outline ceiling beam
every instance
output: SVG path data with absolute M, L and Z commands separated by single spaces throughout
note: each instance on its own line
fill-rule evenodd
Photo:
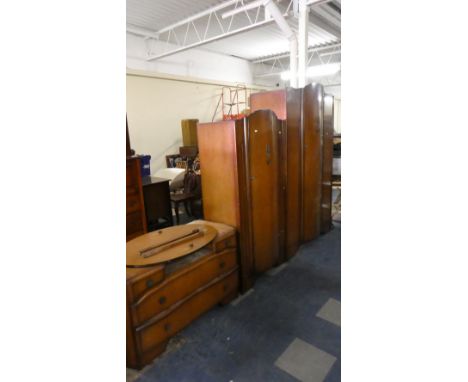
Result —
M 252 60 L 250 61 L 254 64 L 256 64 L 271 61 L 272 61 L 283 58 L 289 57 L 289 53 L 284 53 Z M 309 47 L 308 51 L 309 53 L 322 51 L 324 50 L 336 48 L 341 46 L 341 42 L 335 42 L 330 44 L 311 47 Z

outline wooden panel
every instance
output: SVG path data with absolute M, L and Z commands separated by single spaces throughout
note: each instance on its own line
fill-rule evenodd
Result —
M 279 90 L 271 91 L 255 93 L 251 94 L 250 99 L 250 109 L 252 113 L 259 110 L 272 110 L 276 115 L 278 119 L 285 120 L 287 119 L 286 101 L 287 95 L 285 89 Z
M 163 342 L 186 326 L 197 317 L 207 311 L 226 296 L 237 290 L 238 280 L 237 271 L 233 271 L 225 276 L 215 279 L 200 290 L 197 291 L 186 299 L 181 301 L 166 311 L 161 315 L 136 329 L 136 341 L 139 349 L 142 353 L 149 351 L 160 343 Z
M 332 194 L 332 178 L 333 156 L 334 115 L 334 98 L 330 95 L 325 95 L 323 101 L 323 141 L 322 148 L 323 146 L 322 161 L 322 189 L 321 212 L 321 233 L 327 233 L 331 228 L 331 216 Z
M 320 220 L 321 188 L 322 184 L 321 179 L 322 169 L 321 156 L 322 158 L 321 147 L 322 134 L 323 112 L 322 104 L 323 94 L 323 87 L 319 84 L 309 84 L 303 90 L 303 156 L 302 177 L 303 181 L 302 194 L 302 241 L 308 241 L 314 239 L 320 234 Z
M 198 119 L 184 119 L 186 120 L 181 120 L 182 135 L 183 141 L 183 145 L 186 146 L 196 146 L 198 145 L 197 134 L 197 127 Z
M 287 147 L 288 143 L 287 136 L 287 125 L 285 120 L 278 120 L 278 130 L 276 133 L 278 141 L 278 158 L 279 162 L 278 177 L 279 175 L 278 184 L 278 217 L 279 239 L 279 250 L 278 257 L 276 264 L 282 263 L 287 260 L 286 250 L 287 230 L 287 183 L 288 179 L 287 175 L 288 171 L 287 162 Z
M 150 290 L 163 281 L 165 277 L 164 270 L 164 265 L 158 265 L 148 268 L 126 268 L 127 284 L 127 296 L 128 302 L 132 303 L 139 299 Z
M 224 223 L 239 228 L 240 226 L 240 220 L 238 208 L 239 202 L 235 128 L 235 121 L 225 121 L 214 123 L 198 124 L 199 150 L 200 166 L 202 170 L 202 190 L 204 218 L 209 221 Z
M 287 88 L 287 117 L 286 121 L 287 127 L 287 157 L 286 212 L 286 256 L 289 258 L 295 255 L 299 247 L 301 239 L 301 226 L 302 222 L 301 215 L 301 189 L 302 185 L 301 172 L 301 159 L 302 105 L 302 89 Z
M 221 253 L 212 255 L 198 263 L 196 267 L 188 268 L 149 291 L 136 302 L 132 307 L 133 321 L 135 325 L 138 325 L 163 311 L 174 304 L 190 295 L 193 291 L 201 287 L 217 277 L 237 267 L 236 250 L 231 250 Z
M 252 114 L 247 118 L 249 139 L 248 146 L 251 198 L 251 210 L 254 262 L 255 271 L 259 273 L 267 270 L 277 264 L 280 254 L 280 158 L 277 134 L 282 127 L 273 112 L 262 110 Z
M 253 247 L 252 224 L 251 194 L 250 181 L 249 159 L 247 141 L 248 143 L 248 130 L 247 117 L 236 121 L 236 137 L 238 172 L 239 196 L 240 194 L 239 203 L 240 218 L 239 237 L 239 241 L 241 272 L 241 291 L 244 292 L 251 288 L 254 282 L 254 258 Z
M 285 232 L 282 232 L 282 238 L 285 242 L 286 252 L 286 257 L 290 259 L 298 250 L 301 238 L 301 199 L 300 195 L 302 181 L 301 176 L 301 164 L 302 98 L 302 89 L 297 89 L 289 88 L 286 90 L 281 90 L 257 93 L 251 95 L 251 108 L 252 112 L 262 109 L 269 109 L 274 111 L 280 119 L 285 119 L 285 128 L 286 135 L 282 140 L 281 161 L 287 167 L 282 170 L 282 187 L 286 186 L 284 198 L 280 199 L 284 202 L 284 206 L 279 207 L 285 209 Z

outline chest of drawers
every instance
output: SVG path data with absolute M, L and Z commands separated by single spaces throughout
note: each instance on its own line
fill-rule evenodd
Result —
M 127 305 L 127 326 L 126 330 L 127 344 L 127 367 L 140 368 L 149 363 L 164 350 L 169 339 L 195 319 L 218 303 L 227 303 L 238 295 L 238 275 L 237 244 L 234 228 L 226 225 L 202 221 L 197 221 L 193 223 L 210 225 L 217 230 L 217 236 L 211 243 L 191 254 L 170 262 L 144 268 L 127 268 L 126 277 Z

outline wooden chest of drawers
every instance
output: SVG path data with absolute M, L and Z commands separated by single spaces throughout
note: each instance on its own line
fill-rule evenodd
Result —
M 142 188 L 140 170 L 140 159 L 137 157 L 132 157 L 126 159 L 126 240 L 128 241 L 138 236 L 143 234 L 147 231 Z
M 127 268 L 127 327 L 126 331 L 127 343 L 127 367 L 140 368 L 149 363 L 158 355 L 163 352 L 169 339 L 195 319 L 218 303 L 227 303 L 238 295 L 238 269 L 236 236 L 234 228 L 222 224 L 200 221 L 195 224 L 207 224 L 217 229 L 218 235 L 211 243 L 194 253 L 171 262 L 145 268 Z

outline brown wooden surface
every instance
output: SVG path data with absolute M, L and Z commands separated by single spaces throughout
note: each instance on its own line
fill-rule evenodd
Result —
M 136 326 L 146 321 L 155 316 L 174 304 L 190 295 L 193 291 L 202 287 L 217 277 L 237 267 L 237 257 L 235 249 L 231 249 L 226 251 L 208 256 L 195 264 L 196 266 L 185 269 L 156 287 L 146 294 L 132 305 L 132 319 Z
M 281 216 L 280 205 L 280 148 L 278 140 L 278 132 L 281 128 L 281 124 L 272 111 L 262 110 L 251 114 L 247 119 L 248 132 L 249 136 L 248 147 L 250 182 L 250 193 L 254 262 L 255 273 L 263 273 L 278 263 L 280 255 L 280 220 Z
M 278 119 L 285 120 L 287 119 L 286 101 L 287 95 L 286 90 L 283 89 L 279 90 L 269 91 L 254 93 L 250 95 L 250 107 L 251 113 L 260 110 L 272 110 L 276 115 Z
M 334 98 L 330 95 L 325 95 L 323 101 L 323 136 L 322 145 L 323 149 L 322 156 L 322 178 L 321 211 L 321 233 L 327 233 L 331 228 L 332 194 L 332 179 L 333 157 L 334 118 Z
M 321 178 L 322 170 L 322 149 L 321 145 L 322 137 L 323 110 L 322 106 L 323 92 L 323 87 L 319 84 L 310 84 L 303 88 L 303 156 L 302 177 L 303 181 L 302 188 L 302 241 L 309 241 L 320 235 L 321 199 L 321 192 L 322 182 Z
M 198 144 L 197 133 L 197 127 L 198 119 L 184 119 L 186 120 L 181 120 L 181 124 L 183 144 L 185 146 L 197 146 Z
M 137 347 L 141 353 L 150 351 L 160 343 L 165 341 L 173 336 L 196 318 L 210 309 L 226 296 L 234 291 L 238 288 L 238 277 L 236 268 L 225 275 L 220 276 L 198 290 L 166 311 L 157 316 L 152 320 L 136 328 L 135 333 Z
M 252 223 L 251 195 L 250 180 L 249 159 L 248 141 L 249 139 L 247 119 L 243 118 L 236 121 L 236 128 L 237 164 L 239 195 L 238 212 L 240 221 L 240 225 L 238 229 L 239 235 L 240 264 L 241 280 L 241 291 L 245 292 L 253 286 L 254 280 L 254 257 L 253 246 Z
M 238 286 L 238 270 L 235 240 L 235 231 L 232 227 L 222 226 L 215 223 L 200 221 L 200 224 L 189 224 L 190 229 L 202 225 L 211 227 L 220 227 L 219 234 L 214 241 L 195 254 L 185 258 L 178 263 L 170 262 L 147 268 L 127 268 L 127 367 L 140 368 L 147 364 L 152 362 L 155 357 L 163 352 L 168 340 L 176 333 L 200 315 L 218 303 L 225 304 L 237 296 Z M 217 247 L 221 248 L 220 252 L 214 252 Z M 150 236 L 155 233 L 150 233 L 145 236 Z M 131 242 L 126 245 L 132 246 Z
M 146 218 L 148 231 L 173 225 L 172 212 L 170 197 L 169 179 L 147 176 L 142 178 L 143 192 Z M 163 219 L 165 223 L 160 223 L 159 219 Z
M 202 171 L 202 189 L 204 218 L 209 221 L 224 223 L 239 228 L 240 226 L 240 220 L 238 207 L 239 199 L 236 146 L 235 125 L 235 121 L 229 121 L 198 124 L 198 137 L 200 164 Z
M 186 255 L 192 253 L 205 246 L 209 243 L 216 237 L 217 233 L 215 229 L 209 226 L 203 225 L 181 225 L 163 229 L 146 234 L 127 242 L 126 259 L 127 267 L 145 267 L 169 261 Z
M 147 230 L 146 218 L 145 213 L 140 171 L 140 159 L 137 157 L 126 158 L 126 239 L 127 241 L 145 233 Z
M 295 255 L 300 246 L 302 218 L 301 213 L 302 209 L 301 200 L 302 179 L 301 175 L 302 157 L 301 153 L 302 127 L 302 89 L 287 88 L 287 117 L 286 121 L 287 139 L 287 171 L 286 194 L 286 256 L 290 258 Z

